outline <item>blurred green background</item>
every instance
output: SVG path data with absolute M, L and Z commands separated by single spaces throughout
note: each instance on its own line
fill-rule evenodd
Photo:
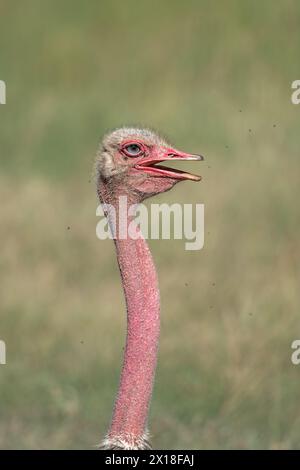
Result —
M 204 177 L 200 184 L 185 182 L 154 202 L 203 202 L 206 208 L 205 248 L 198 252 L 184 251 L 184 241 L 150 241 L 159 274 L 162 302 L 162 329 L 159 361 L 150 419 L 150 427 L 155 448 L 299 448 L 300 436 L 299 394 L 300 368 L 291 364 L 291 342 L 300 337 L 299 310 L 299 185 L 300 106 L 291 105 L 291 82 L 300 78 L 300 3 L 295 0 L 158 1 L 144 2 L 53 0 L 23 2 L 0 0 L 0 79 L 7 83 L 7 105 L 0 105 L 0 238 L 2 249 L 0 261 L 0 338 L 7 343 L 7 365 L 0 367 L 0 448 L 92 448 L 103 437 L 108 425 L 118 382 L 125 328 L 125 308 L 112 241 L 98 241 L 95 235 L 97 199 L 91 173 L 98 142 L 106 129 L 130 123 L 154 127 L 169 137 L 176 147 L 207 156 L 199 171 Z

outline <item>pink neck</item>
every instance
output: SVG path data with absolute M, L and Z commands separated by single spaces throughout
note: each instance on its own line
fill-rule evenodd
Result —
M 152 391 L 156 365 L 160 324 L 160 308 L 158 284 L 156 272 L 150 251 L 144 238 L 136 240 L 129 238 L 124 240 L 119 238 L 117 232 L 115 241 L 116 251 L 127 307 L 127 334 L 123 365 L 119 387 L 108 437 L 134 440 L 139 440 L 144 436 L 146 429 L 148 412 Z M 109 192 L 100 189 L 100 199 L 115 206 L 118 221 L 118 198 Z M 128 204 L 137 202 L 128 198 Z M 126 193 L 121 191 L 118 196 Z M 133 221 L 126 219 L 128 223 Z

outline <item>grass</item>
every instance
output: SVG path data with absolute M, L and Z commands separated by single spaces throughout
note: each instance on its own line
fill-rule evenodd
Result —
M 297 203 L 299 196 L 299 109 L 290 102 L 290 83 L 298 77 L 298 21 L 300 7 L 296 1 L 227 1 L 217 7 L 211 2 L 153 2 L 151 6 L 131 0 L 123 4 L 115 2 L 44 1 L 33 1 L 25 7 L 12 2 L 3 2 L 0 23 L 1 62 L 0 79 L 7 81 L 7 104 L 0 107 L 0 186 L 1 214 L 0 237 L 3 248 L 0 263 L 0 338 L 7 342 L 7 366 L 0 366 L 0 448 L 91 448 L 105 434 L 118 381 L 125 326 L 124 304 L 112 243 L 96 240 L 95 189 L 91 180 L 91 170 L 97 143 L 105 129 L 125 123 L 141 123 L 162 129 L 179 148 L 203 153 L 207 160 L 200 166 L 204 179 L 201 184 L 183 183 L 170 192 L 157 198 L 155 202 L 205 202 L 206 214 L 205 248 L 199 252 L 185 252 L 183 241 L 150 241 L 159 273 L 162 302 L 162 330 L 158 371 L 151 412 L 151 428 L 156 448 L 299 448 L 300 422 L 298 415 L 299 369 L 290 362 L 291 342 L 299 336 L 299 217 Z

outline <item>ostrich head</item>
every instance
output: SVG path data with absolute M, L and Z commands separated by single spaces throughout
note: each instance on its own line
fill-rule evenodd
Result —
M 203 160 L 202 156 L 183 152 L 171 147 L 167 142 L 150 130 L 134 128 L 120 128 L 105 136 L 100 146 L 97 156 L 96 163 L 96 167 L 98 179 L 98 189 L 102 182 L 109 188 L 109 192 L 119 191 L 123 189 L 127 194 L 131 194 L 138 203 L 145 199 L 156 194 L 164 192 L 170 189 L 177 183 L 184 180 L 200 181 L 201 177 L 190 173 L 160 165 L 161 162 L 177 160 L 183 161 L 190 160 Z

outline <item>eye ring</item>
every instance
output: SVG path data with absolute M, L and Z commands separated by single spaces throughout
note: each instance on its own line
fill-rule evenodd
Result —
M 127 143 L 124 147 L 123 145 L 122 152 L 127 156 L 132 157 L 136 157 L 141 156 L 144 152 L 144 151 L 140 144 L 133 142 L 131 143 Z

